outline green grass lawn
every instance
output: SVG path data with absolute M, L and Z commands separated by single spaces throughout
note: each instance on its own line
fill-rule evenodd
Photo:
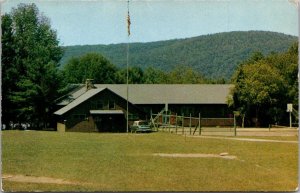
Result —
M 131 134 L 69 133 L 26 131 L 2 131 L 2 173 L 12 175 L 42 176 L 63 179 L 80 183 L 73 185 L 18 182 L 3 180 L 3 191 L 31 191 L 35 190 L 44 191 L 294 191 L 298 184 L 298 144 L 284 143 L 267 143 L 216 139 L 194 138 L 167 133 Z M 226 151 L 231 155 L 235 155 L 238 159 L 204 158 L 193 158 L 163 157 L 153 156 L 154 153 L 190 153 L 219 154 Z M 297 140 L 295 136 L 292 140 Z

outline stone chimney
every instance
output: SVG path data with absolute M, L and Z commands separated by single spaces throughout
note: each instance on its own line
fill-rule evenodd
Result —
M 88 90 L 96 88 L 93 84 L 92 80 L 93 82 L 93 79 L 86 79 L 85 85 L 86 87 L 86 91 L 88 91 Z

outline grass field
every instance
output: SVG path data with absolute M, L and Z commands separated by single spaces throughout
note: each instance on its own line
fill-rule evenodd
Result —
M 186 137 L 179 135 L 158 132 L 146 134 L 110 134 L 88 133 L 65 133 L 34 131 L 2 131 L 2 174 L 9 177 L 3 179 L 3 191 L 294 191 L 298 185 L 298 143 L 278 143 L 228 140 L 198 137 Z M 157 153 L 182 154 L 201 154 L 218 155 L 225 152 L 236 157 L 236 159 L 224 159 L 220 157 L 162 157 L 152 155 Z M 28 181 L 28 177 L 47 177 L 55 179 L 61 179 L 68 183 L 47 183 Z M 276 139 L 287 141 L 294 141 L 298 140 L 297 136 L 290 137 L 276 137 Z M 23 175 L 23 181 L 14 181 L 12 176 Z

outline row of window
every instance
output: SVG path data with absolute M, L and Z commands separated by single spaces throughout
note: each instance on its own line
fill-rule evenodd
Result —
M 84 114 L 75 114 L 71 117 L 75 120 L 86 120 L 86 115 Z
M 87 120 L 87 115 L 85 114 L 74 114 L 73 116 L 72 114 L 72 119 L 75 120 Z M 129 114 L 128 117 L 129 120 L 138 120 L 139 118 L 138 114 Z M 96 117 L 95 121 L 98 121 L 99 117 Z
M 111 110 L 116 109 L 116 106 L 114 101 L 95 101 L 91 103 L 91 109 L 98 110 L 102 110 L 107 109 Z

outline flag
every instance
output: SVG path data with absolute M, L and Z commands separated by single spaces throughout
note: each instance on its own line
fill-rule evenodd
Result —
M 130 36 L 130 26 L 131 24 L 129 12 L 128 10 L 127 19 L 127 26 L 128 36 Z
M 288 0 L 289 2 L 295 4 L 297 8 L 299 5 L 299 0 Z

